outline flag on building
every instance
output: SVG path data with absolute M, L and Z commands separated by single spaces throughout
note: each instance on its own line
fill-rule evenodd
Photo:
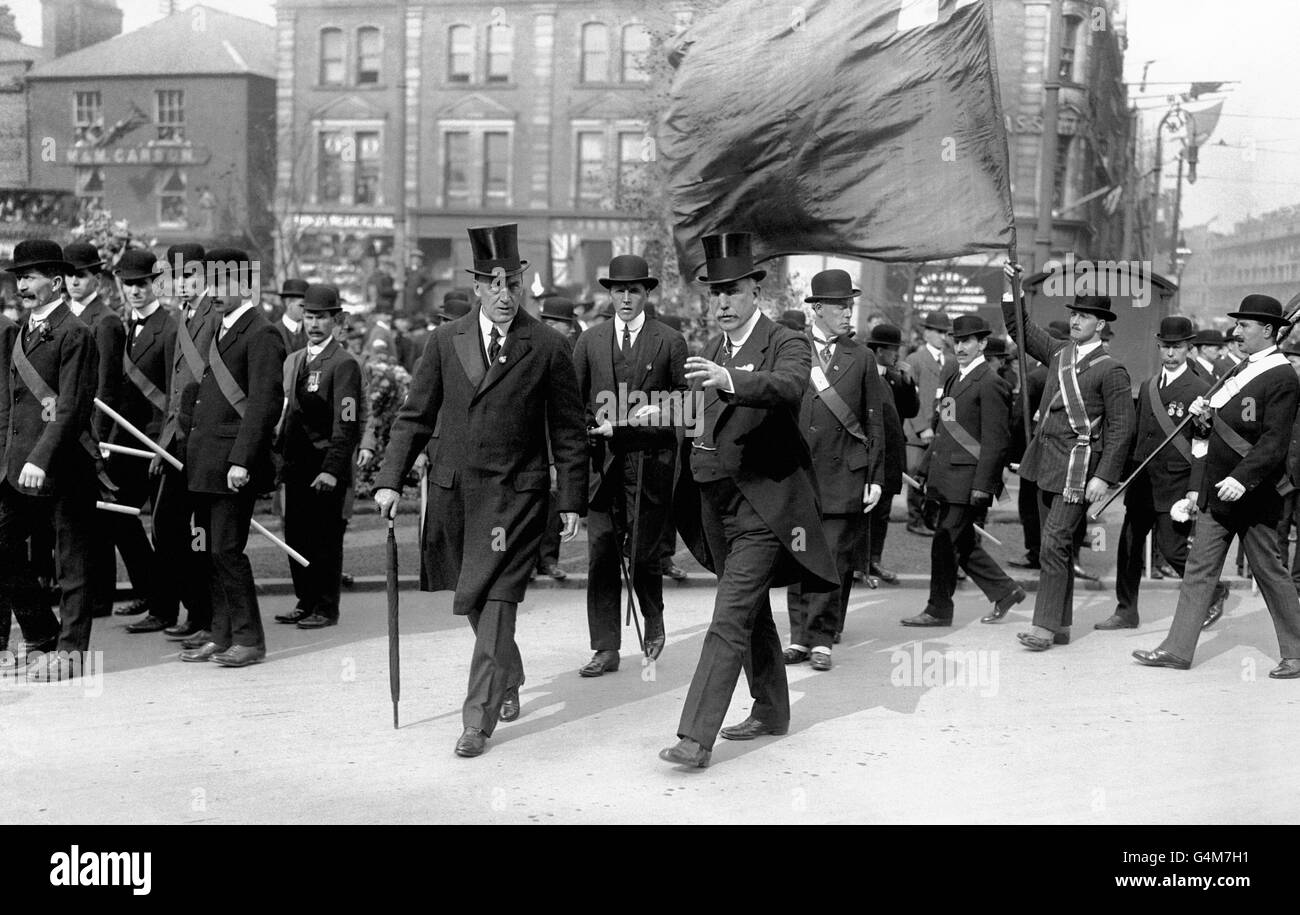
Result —
M 809 0 L 793 7 L 764 0 L 732 0 L 685 32 L 672 59 L 677 67 L 660 131 L 660 152 L 668 179 L 678 254 L 684 269 L 700 262 L 699 238 L 720 231 L 753 231 L 759 257 L 798 253 L 864 257 L 887 261 L 924 261 L 1009 248 L 1015 237 L 1006 134 L 997 86 L 988 4 L 980 0 Z

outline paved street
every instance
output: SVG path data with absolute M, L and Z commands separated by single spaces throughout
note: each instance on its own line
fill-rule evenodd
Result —
M 987 606 L 968 585 L 958 597 L 957 628 L 916 644 L 896 619 L 921 609 L 923 590 L 856 591 L 834 671 L 815 674 L 805 665 L 790 670 L 794 718 L 789 736 L 740 744 L 719 740 L 710 769 L 685 773 L 658 761 L 656 751 L 670 743 L 711 610 L 711 588 L 670 592 L 668 647 L 652 672 L 625 651 L 622 671 L 594 681 L 575 673 L 588 656 L 583 592 L 539 589 L 522 607 L 518 632 L 528 674 L 520 720 L 500 727 L 485 756 L 467 761 L 452 754 L 471 645 L 469 627 L 449 613 L 449 596 L 403 592 L 401 730 L 391 729 L 383 593 L 349 595 L 341 627 L 315 633 L 269 624 L 270 659 L 244 671 L 181 663 L 157 636 L 128 636 L 120 619 L 97 621 L 92 647 L 104 653 L 103 683 L 39 686 L 5 681 L 0 691 L 7 815 L 15 822 L 307 823 L 446 822 L 745 822 L 985 823 L 1286 822 L 1300 816 L 1297 792 L 1260 792 L 1259 784 L 1293 784 L 1300 734 L 1295 727 L 1300 685 L 1267 679 L 1277 647 L 1263 602 L 1235 590 L 1224 621 L 1203 641 L 1196 668 L 1187 673 L 1141 668 L 1127 657 L 1132 648 L 1154 646 L 1168 625 L 1176 592 L 1153 591 L 1143 606 L 1147 622 L 1138 632 L 1096 633 L 1089 627 L 1111 611 L 1110 595 L 1086 591 L 1078 600 L 1075 644 L 1039 655 L 1024 652 L 1013 640 L 1028 613 L 994 627 L 976 622 Z M 742 684 L 727 720 L 743 719 L 750 700 Z M 286 596 L 263 599 L 264 618 L 291 606 Z M 780 630 L 784 631 L 784 595 L 774 592 Z M 962 653 L 945 670 L 944 650 Z

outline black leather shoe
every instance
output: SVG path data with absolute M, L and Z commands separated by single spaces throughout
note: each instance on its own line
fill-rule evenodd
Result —
M 1051 639 L 1040 636 L 1030 632 L 1022 632 L 1017 634 L 1017 637 L 1023 646 L 1032 651 L 1045 651 L 1050 649 L 1055 642 L 1055 636 Z
M 1189 670 L 1191 662 L 1174 656 L 1162 649 L 1148 650 L 1136 650 L 1132 652 L 1132 657 L 1145 666 L 1170 668 L 1180 670 Z
M 182 651 L 180 655 L 181 660 L 189 662 L 203 662 L 208 661 L 216 655 L 226 650 L 212 641 L 208 641 L 200 646 Z
M 125 631 L 132 634 L 150 633 L 164 631 L 167 627 L 167 623 L 151 614 L 149 614 L 141 619 L 126 626 Z
M 592 658 L 579 672 L 581 677 L 598 677 L 608 672 L 615 672 L 619 669 L 620 657 L 618 651 L 608 650 L 596 651 Z
M 651 660 L 657 660 L 662 653 L 665 643 L 665 634 L 662 616 L 648 617 L 646 619 L 645 642 L 645 656 Z
M 830 651 L 815 651 L 810 653 L 810 665 L 813 670 L 822 671 L 828 671 L 832 669 L 832 657 Z
M 149 608 L 146 600 L 140 599 L 136 599 L 120 607 L 113 611 L 114 615 L 123 616 L 129 616 L 142 614 L 147 612 Z
M 872 563 L 869 570 L 872 575 L 887 583 L 894 584 L 898 581 L 898 576 L 896 572 L 882 567 L 876 563 Z
M 779 727 L 767 723 L 750 716 L 738 725 L 721 728 L 720 736 L 729 740 L 741 741 L 754 739 L 763 736 L 784 736 L 788 731 L 788 725 Z
M 1202 624 L 1202 630 L 1207 629 L 1223 617 L 1226 599 L 1228 595 L 1228 589 L 1220 584 L 1213 597 L 1212 602 L 1205 619 Z
M 557 565 L 538 566 L 538 573 L 546 575 L 557 581 L 562 581 L 567 579 L 567 573 Z
M 288 613 L 275 615 L 274 619 L 276 623 L 287 624 L 295 624 L 311 615 L 311 611 L 305 608 L 299 607 L 295 607 L 295 609 Z
M 1269 672 L 1269 677 L 1275 679 L 1293 679 L 1300 678 L 1300 659 L 1291 658 L 1293 659 L 1282 659 L 1278 666 Z
M 682 569 L 671 559 L 667 559 L 662 563 L 661 570 L 662 574 L 666 575 L 676 581 L 681 581 L 687 579 L 687 573 Z
M 1153 578 L 1158 577 L 1171 579 L 1175 579 L 1180 577 L 1174 569 L 1167 563 L 1158 563 L 1153 571 Z
M 1041 565 L 1039 561 L 1036 557 L 1027 556 L 1023 559 L 1013 559 L 1008 561 L 1008 565 L 1012 567 L 1033 570 L 1041 570 Z
M 186 623 L 173 625 L 166 628 L 163 631 L 165 638 L 172 641 L 184 640 L 193 637 L 201 631 L 197 625 L 188 621 Z
M 510 722 L 519 718 L 520 714 L 520 701 L 518 687 L 507 690 L 501 706 L 500 717 L 502 721 Z
M 1098 577 L 1084 569 L 1078 561 L 1073 563 L 1073 571 L 1076 578 L 1089 581 L 1097 581 Z
M 186 650 L 197 649 L 202 647 L 211 641 L 211 634 L 209 630 L 204 629 L 200 629 L 190 637 L 181 642 L 182 649 Z
M 802 663 L 809 659 L 810 654 L 807 650 L 791 648 L 788 648 L 783 651 L 783 661 L 787 665 Z
M 901 625 L 912 627 L 949 627 L 953 624 L 951 619 L 941 619 L 933 616 L 927 611 L 913 617 L 908 618 L 904 618 L 900 620 Z
M 690 768 L 707 768 L 711 757 L 711 751 L 704 748 L 697 742 L 688 738 L 682 738 L 676 746 L 661 750 L 658 755 L 660 759 L 673 764 Z
M 910 533 L 925 537 L 934 537 L 934 532 L 925 527 L 924 524 L 918 521 L 908 522 L 905 529 Z
M 339 620 L 317 613 L 312 614 L 304 617 L 297 622 L 297 628 L 307 630 L 324 628 L 337 625 Z
M 1126 629 L 1137 629 L 1139 624 L 1136 620 L 1129 620 L 1116 613 L 1104 620 L 1095 624 L 1094 629 L 1104 631 Z
M 212 655 L 211 660 L 215 663 L 224 667 L 239 668 L 258 663 L 265 659 L 266 653 L 263 647 L 233 645 L 224 651 Z
M 997 601 L 994 606 L 994 610 L 989 614 L 981 618 L 981 623 L 995 623 L 1001 621 L 1012 607 L 1026 599 L 1027 594 L 1023 588 L 1017 586 L 1011 593 Z
M 463 757 L 477 757 L 485 751 L 487 738 L 483 731 L 477 728 L 466 727 L 455 746 L 455 755 Z

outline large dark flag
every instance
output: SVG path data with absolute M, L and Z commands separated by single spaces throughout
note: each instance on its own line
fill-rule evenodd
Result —
M 699 260 L 698 240 L 706 234 L 724 231 L 753 231 L 759 257 L 803 253 L 865 257 L 885 261 L 925 261 L 1009 248 L 1015 239 L 1007 144 L 995 72 L 988 7 L 984 0 L 805 0 L 796 7 L 764 0 L 732 0 L 685 32 L 673 57 L 677 67 L 660 132 L 660 150 L 668 177 L 679 258 L 684 267 Z

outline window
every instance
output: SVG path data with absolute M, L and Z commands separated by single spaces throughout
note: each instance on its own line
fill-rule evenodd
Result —
M 462 131 L 445 133 L 445 165 L 444 184 L 446 196 L 449 201 L 465 202 L 469 200 L 470 192 L 470 133 Z
M 103 130 L 101 94 L 97 91 L 80 91 L 74 93 L 74 127 L 77 141 L 87 140 L 93 142 L 99 138 Z
M 606 148 L 605 135 L 600 132 L 588 132 L 584 131 L 577 134 L 578 161 L 577 174 L 577 201 L 580 205 L 584 204 L 598 206 L 605 196 L 604 191 L 605 154 Z
M 182 170 L 174 168 L 166 172 L 159 184 L 157 193 L 159 198 L 158 222 L 160 226 L 186 226 L 188 222 L 186 195 L 186 177 Z
M 581 29 L 581 83 L 604 82 L 608 80 L 609 64 L 609 39 L 607 26 L 597 23 L 587 23 Z
M 1053 208 L 1057 209 L 1061 208 L 1066 204 L 1068 163 L 1070 157 L 1072 137 L 1063 135 L 1058 137 L 1053 183 Z
M 184 90 L 157 90 L 156 94 L 155 117 L 159 141 L 184 141 Z
M 345 56 L 343 32 L 335 27 L 321 30 L 319 84 L 324 85 L 343 85 L 345 81 Z
M 456 83 L 468 83 L 472 80 L 474 51 L 472 30 L 469 26 L 457 25 L 449 29 L 449 62 L 448 81 Z
M 483 207 L 504 206 L 508 201 L 509 144 L 509 134 L 502 132 L 486 132 L 484 136 Z
M 360 205 L 375 205 L 381 203 L 380 178 L 381 154 L 380 134 L 376 131 L 358 131 L 355 135 L 355 146 L 356 150 L 354 188 L 354 203 Z
M 101 167 L 78 167 L 75 171 L 75 194 L 85 204 L 91 204 L 97 206 L 102 206 L 102 198 L 104 191 L 104 173 Z
M 380 67 L 381 49 L 380 32 L 378 28 L 370 27 L 364 27 L 357 30 L 357 62 L 356 81 L 357 85 L 369 85 L 378 84 L 380 80 Z
M 1060 51 L 1060 64 L 1058 74 L 1058 79 L 1070 82 L 1075 81 L 1074 73 L 1077 42 L 1082 21 L 1080 17 L 1071 15 L 1064 16 L 1062 43 Z
M 341 203 L 343 188 L 343 166 L 344 152 L 348 139 L 339 131 L 322 131 L 319 136 L 317 175 L 317 203 Z
M 495 25 L 488 28 L 487 82 L 510 82 L 513 52 L 513 29 L 508 25 Z
M 629 132 L 620 132 L 618 136 L 619 150 L 618 173 L 617 178 L 619 195 L 643 190 L 645 175 L 645 162 L 642 155 L 645 139 L 644 134 Z
M 649 82 L 650 74 L 646 68 L 646 64 L 650 47 L 650 36 L 644 27 L 638 24 L 625 26 L 622 33 L 622 63 L 621 78 L 623 82 Z

